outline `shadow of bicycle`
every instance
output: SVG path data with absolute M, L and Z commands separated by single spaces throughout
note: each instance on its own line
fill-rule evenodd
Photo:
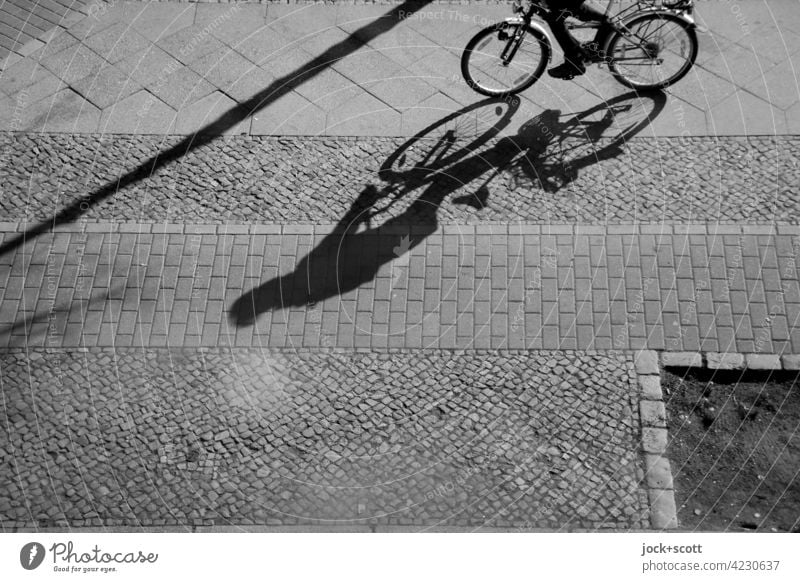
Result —
M 260 314 L 269 311 L 314 304 L 347 293 L 376 278 L 380 269 L 392 261 L 400 260 L 438 229 L 439 209 L 453 193 L 470 192 L 453 198 L 452 202 L 480 210 L 489 204 L 489 185 L 499 179 L 510 180 L 514 188 L 535 189 L 556 192 L 577 178 L 581 168 L 622 154 L 627 140 L 641 132 L 664 108 L 666 97 L 661 93 L 636 94 L 632 92 L 616 97 L 577 114 L 563 115 L 557 110 L 546 110 L 522 125 L 516 135 L 500 137 L 519 108 L 519 100 L 485 100 L 445 117 L 408 140 L 385 161 L 379 170 L 380 186 L 371 185 L 363 189 L 346 213 L 314 249 L 300 260 L 293 272 L 276 277 L 245 293 L 234 302 L 229 313 L 234 325 L 241 326 L 252 325 Z

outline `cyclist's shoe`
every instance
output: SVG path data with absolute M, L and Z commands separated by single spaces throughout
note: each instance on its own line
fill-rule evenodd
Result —
M 550 76 L 558 79 L 569 80 L 577 76 L 583 75 L 586 71 L 585 66 L 581 63 L 568 60 L 562 64 L 548 70 Z

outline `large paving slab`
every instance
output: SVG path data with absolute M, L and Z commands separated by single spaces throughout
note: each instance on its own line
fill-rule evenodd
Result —
M 79 22 L 50 31 L 44 44 L 31 45 L 24 56 L 4 67 L 0 78 L 8 108 L 21 110 L 18 115 L 0 117 L 0 129 L 19 131 L 42 130 L 25 110 L 36 104 L 49 110 L 58 96 L 58 86 L 36 84 L 39 67 L 43 66 L 106 118 L 114 106 L 142 89 L 178 112 L 179 122 L 158 133 L 240 133 L 280 135 L 412 135 L 427 124 L 430 114 L 467 106 L 482 99 L 466 86 L 459 72 L 459 57 L 468 39 L 481 27 L 509 15 L 507 4 L 478 2 L 462 4 L 417 2 L 381 5 L 354 5 L 152 2 L 106 2 Z M 799 26 L 791 0 L 730 2 L 713 0 L 697 3 L 701 51 L 697 64 L 686 78 L 668 91 L 669 109 L 680 112 L 680 120 L 663 117 L 651 126 L 659 136 L 746 135 L 782 135 L 796 133 L 792 113 L 800 94 L 792 63 L 800 48 Z M 535 113 L 554 108 L 580 108 L 587 101 L 616 98 L 626 90 L 596 66 L 584 77 L 569 83 L 543 78 L 522 97 Z M 113 129 L 126 133 L 150 132 L 149 108 L 140 107 L 126 116 L 116 115 Z M 51 131 L 97 132 L 98 124 L 74 123 L 77 107 L 56 111 Z M 307 110 L 321 118 L 309 124 L 290 121 L 291 112 Z M 214 90 L 230 100 L 211 108 L 203 100 Z
M 452 526 L 566 530 L 642 529 L 648 526 L 649 508 L 643 478 L 637 386 L 630 356 L 618 353 L 462 353 L 430 352 L 380 354 L 328 351 L 202 350 L 91 350 L 85 351 L 38 350 L 0 353 L 0 380 L 5 404 L 0 426 L 9 441 L 2 451 L 5 469 L 0 475 L 0 525 L 5 532 L 20 527 L 67 527 L 257 525 L 407 525 L 428 530 Z
M 4 284 L 0 338 L 1 347 L 223 346 L 292 348 L 625 349 L 791 354 L 800 352 L 800 288 L 798 284 L 800 233 L 796 227 L 781 235 L 772 227 L 653 225 L 634 226 L 512 225 L 443 225 L 391 221 L 367 227 L 356 220 L 335 225 L 192 226 L 126 223 L 77 225 L 40 235 L 35 243 L 1 256 L 0 271 Z

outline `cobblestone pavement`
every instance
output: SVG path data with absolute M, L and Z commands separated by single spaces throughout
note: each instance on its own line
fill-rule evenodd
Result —
M 2 452 L 5 469 L 0 476 L 0 520 L 5 528 L 25 526 L 272 524 L 386 524 L 435 527 L 452 525 L 566 529 L 641 528 L 648 515 L 639 450 L 638 394 L 631 360 L 621 353 L 545 352 L 448 353 L 435 351 L 378 354 L 335 351 L 195 350 L 91 350 L 81 351 L 16 351 L 0 353 L 0 384 L 3 394 L 2 429 L 11 439 Z
M 102 221 L 146 221 L 184 223 L 267 222 L 337 222 L 367 190 L 396 201 L 384 211 L 384 216 L 406 216 L 409 222 L 425 221 L 427 217 L 406 214 L 421 194 L 449 200 L 438 208 L 437 221 L 463 224 L 522 221 L 532 223 L 571 222 L 585 223 L 703 221 L 796 224 L 800 215 L 795 188 L 800 181 L 799 144 L 797 137 L 763 137 L 671 139 L 566 137 L 544 144 L 529 135 L 516 141 L 492 138 L 477 143 L 464 139 L 458 152 L 429 167 L 410 161 L 411 155 L 435 154 L 442 142 L 425 135 L 415 140 L 385 138 L 333 139 L 235 137 L 217 140 L 151 172 L 147 161 L 177 140 L 154 137 L 0 134 L 0 149 L 5 155 L 0 171 L 3 188 L 0 211 L 7 221 L 45 221 L 62 212 L 64 219 Z M 141 167 L 146 170 L 141 178 L 116 188 L 118 178 Z M 407 167 L 392 171 L 398 159 L 406 160 Z M 464 115 L 453 119 L 465 126 Z
M 0 266 L 3 286 L 0 346 L 90 347 L 99 346 L 222 346 L 410 348 L 631 349 L 789 354 L 800 352 L 799 227 L 785 227 L 779 235 L 773 227 L 645 225 L 641 226 L 499 225 L 406 226 L 389 223 L 359 231 L 358 210 L 338 225 L 191 226 L 124 223 L 114 230 L 110 224 L 92 224 L 39 237 L 35 244 L 2 256 Z

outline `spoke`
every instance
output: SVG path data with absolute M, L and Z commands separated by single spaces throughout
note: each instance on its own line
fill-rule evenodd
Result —
M 526 35 L 524 31 L 519 35 L 514 27 L 512 31 L 506 30 L 509 35 L 508 39 L 501 39 L 499 32 L 492 32 L 479 42 L 470 54 L 468 65 L 473 80 L 480 86 L 488 90 L 501 92 L 510 91 L 525 84 L 537 70 L 541 57 L 541 48 L 537 39 Z
M 621 37 L 612 52 L 611 56 L 623 76 L 629 76 L 633 79 L 642 79 L 649 84 L 657 84 L 670 79 L 681 72 L 686 65 L 688 57 L 686 47 L 690 45 L 685 29 L 674 21 L 653 17 L 634 24 L 626 35 Z
M 646 25 L 648 28 L 651 24 L 651 23 L 649 20 Z M 646 34 L 647 32 L 647 30 L 644 30 L 646 31 L 642 34 Z M 641 41 L 641 37 L 639 37 L 640 39 Z

